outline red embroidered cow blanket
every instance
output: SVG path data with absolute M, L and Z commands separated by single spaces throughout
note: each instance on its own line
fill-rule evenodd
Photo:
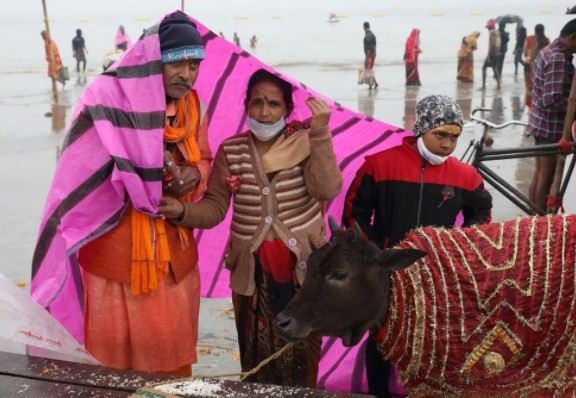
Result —
M 532 397 L 565 396 L 572 393 L 576 384 L 576 310 L 576 276 L 575 269 L 576 215 L 527 218 L 469 228 L 447 230 L 443 229 L 425 228 L 411 232 L 398 247 L 417 248 L 428 252 L 427 256 L 405 270 L 393 273 L 389 316 L 381 334 L 380 351 L 397 366 L 411 397 L 418 396 L 527 396 Z

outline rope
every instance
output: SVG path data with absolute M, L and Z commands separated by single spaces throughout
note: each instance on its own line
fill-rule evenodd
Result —
M 216 378 L 231 377 L 240 376 L 240 381 L 244 381 L 244 380 L 258 372 L 261 368 L 267 365 L 267 364 L 281 356 L 284 352 L 293 346 L 294 344 L 293 342 L 289 342 L 281 349 L 266 359 L 260 362 L 256 367 L 251 370 L 247 372 L 235 373 L 220 374 L 210 375 L 194 375 L 191 377 L 195 379 L 206 378 Z
M 268 358 L 264 360 L 258 365 L 253 369 L 248 372 L 243 372 L 243 374 L 241 378 L 240 377 L 240 381 L 242 381 L 256 373 L 263 367 L 273 360 L 277 359 L 278 357 L 284 353 L 287 349 L 291 348 L 295 344 L 292 342 L 290 342 L 287 344 L 280 350 Z

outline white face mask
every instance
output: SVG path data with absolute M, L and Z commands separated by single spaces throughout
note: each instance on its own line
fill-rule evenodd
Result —
M 442 156 L 431 153 L 426 147 L 421 136 L 417 138 L 417 145 L 419 152 L 424 159 L 428 162 L 434 165 L 439 165 L 441 164 L 449 158 L 449 156 Z
M 276 123 L 272 124 L 263 124 L 250 117 L 248 118 L 247 123 L 256 138 L 261 141 L 268 141 L 272 139 L 280 132 L 281 132 L 285 125 L 284 114 Z

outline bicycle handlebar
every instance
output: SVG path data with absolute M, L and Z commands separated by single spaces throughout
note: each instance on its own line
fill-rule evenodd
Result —
M 470 116 L 471 121 L 474 121 L 492 129 L 501 129 L 507 127 L 511 125 L 518 125 L 527 126 L 528 123 L 514 120 L 510 121 L 500 124 L 496 124 L 484 119 L 479 118 L 473 115 L 481 110 L 483 112 L 492 110 L 488 108 L 484 108 L 476 107 L 471 113 L 471 118 Z
M 477 112 L 482 111 L 482 112 L 486 111 L 490 112 L 492 110 L 489 108 L 485 108 L 477 107 L 473 109 L 471 113 L 473 115 Z

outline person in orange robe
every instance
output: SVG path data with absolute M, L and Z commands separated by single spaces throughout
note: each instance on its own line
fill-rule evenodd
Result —
M 65 83 L 65 79 L 61 79 L 60 70 L 62 66 L 62 63 L 57 45 L 50 37 L 49 41 L 48 35 L 46 31 L 42 31 L 41 35 L 44 41 L 45 51 L 45 58 L 48 64 L 48 76 L 55 80 L 59 81 L 64 87 Z M 53 63 L 50 62 L 50 49 L 52 53 Z

